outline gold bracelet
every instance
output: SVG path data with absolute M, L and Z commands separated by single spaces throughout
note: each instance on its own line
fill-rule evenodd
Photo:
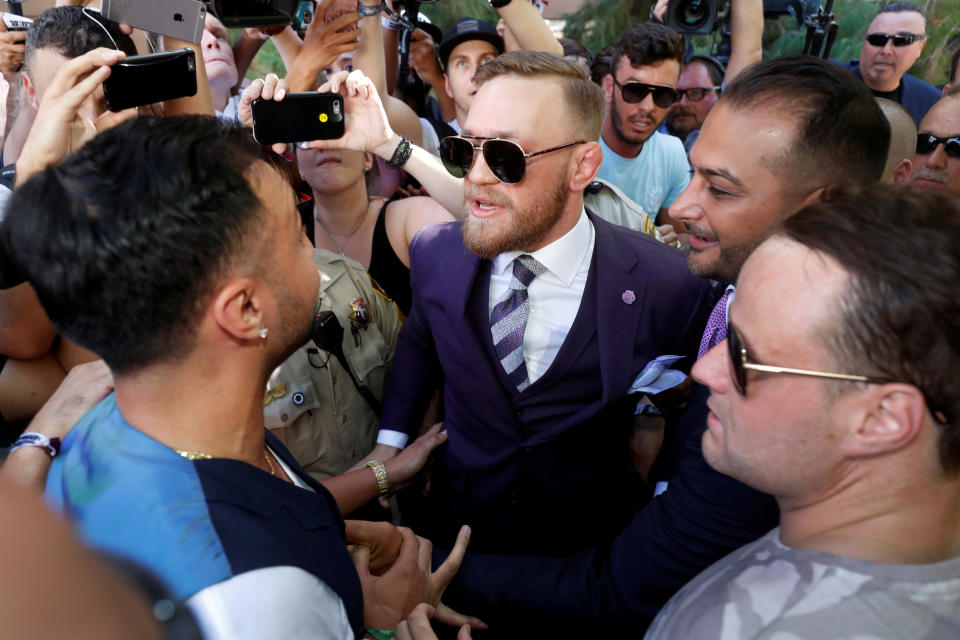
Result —
M 385 466 L 380 460 L 371 460 L 364 465 L 370 468 L 374 473 L 376 477 L 378 492 L 378 496 L 382 497 L 389 494 L 389 488 L 387 474 Z

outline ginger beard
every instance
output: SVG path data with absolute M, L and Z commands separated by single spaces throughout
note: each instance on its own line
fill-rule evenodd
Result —
M 569 197 L 569 192 L 565 183 L 558 180 L 552 182 L 552 189 L 544 191 L 526 207 L 518 208 L 507 196 L 495 193 L 473 185 L 468 185 L 465 192 L 466 217 L 461 226 L 462 240 L 469 251 L 483 258 L 491 259 L 500 254 L 509 251 L 532 251 L 540 248 L 539 242 L 558 221 Z M 470 204 L 476 197 L 504 208 L 504 212 L 490 218 L 479 218 L 470 214 Z

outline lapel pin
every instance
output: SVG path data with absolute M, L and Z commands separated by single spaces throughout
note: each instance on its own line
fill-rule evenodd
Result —
M 629 305 L 634 303 L 636 299 L 636 295 L 635 295 L 634 291 L 628 289 L 621 294 L 621 298 L 623 302 Z

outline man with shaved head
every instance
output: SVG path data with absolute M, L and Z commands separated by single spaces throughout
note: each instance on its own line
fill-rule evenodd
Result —
M 891 131 L 890 147 L 887 156 L 886 164 L 881 182 L 888 184 L 902 184 L 908 180 L 912 170 L 917 138 L 917 126 L 911 115 L 900 104 L 885 98 L 876 98 L 890 125 Z
M 931 108 L 920 124 L 914 161 L 914 170 L 910 177 L 910 183 L 913 188 L 926 189 L 946 189 L 960 194 L 960 86 L 954 86 Z

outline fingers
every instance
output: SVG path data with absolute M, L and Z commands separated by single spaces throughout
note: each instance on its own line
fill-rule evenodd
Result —
M 478 629 L 487 629 L 488 625 L 478 618 L 461 614 L 440 602 L 433 617 L 438 621 L 450 626 L 465 626 L 469 629 L 470 627 Z
M 360 520 L 345 520 L 345 538 L 347 542 L 361 544 L 369 546 L 381 545 L 400 538 L 400 534 L 396 527 L 389 523 L 383 522 L 376 522 Z
M 430 618 L 433 617 L 435 611 L 433 607 L 425 603 L 421 603 L 413 609 L 407 619 L 403 621 L 397 626 L 396 633 L 396 637 L 400 640 L 431 640 L 436 638 L 430 625 Z
M 66 62 L 55 75 L 46 92 L 53 97 L 64 95 L 72 88 L 89 87 L 84 89 L 84 98 L 92 92 L 109 74 L 109 66 L 125 58 L 125 52 L 104 48 L 98 48 Z M 77 84 L 78 78 L 93 71 L 93 74 Z M 94 74 L 100 74 L 100 78 L 90 81 Z
M 463 625 L 460 629 L 457 636 L 457 640 L 471 640 L 472 638 L 470 629 L 470 625 Z
M 433 574 L 434 585 L 439 595 L 442 591 L 449 585 L 459 568 L 465 555 L 467 547 L 469 542 L 471 531 L 469 526 L 464 525 L 458 534 L 456 542 L 451 552 L 443 563 L 437 569 Z
M 433 546 L 431 541 L 426 538 L 418 537 L 419 546 L 418 551 L 418 565 L 425 574 L 429 574 L 432 567 L 432 558 Z
M 268 73 L 262 84 L 261 97 L 266 100 L 274 100 L 281 101 L 285 92 L 285 83 L 282 85 L 279 77 L 273 73 Z
M 351 558 L 360 578 L 363 579 L 370 575 L 369 567 L 370 553 L 370 549 L 364 545 L 356 544 L 350 551 Z

